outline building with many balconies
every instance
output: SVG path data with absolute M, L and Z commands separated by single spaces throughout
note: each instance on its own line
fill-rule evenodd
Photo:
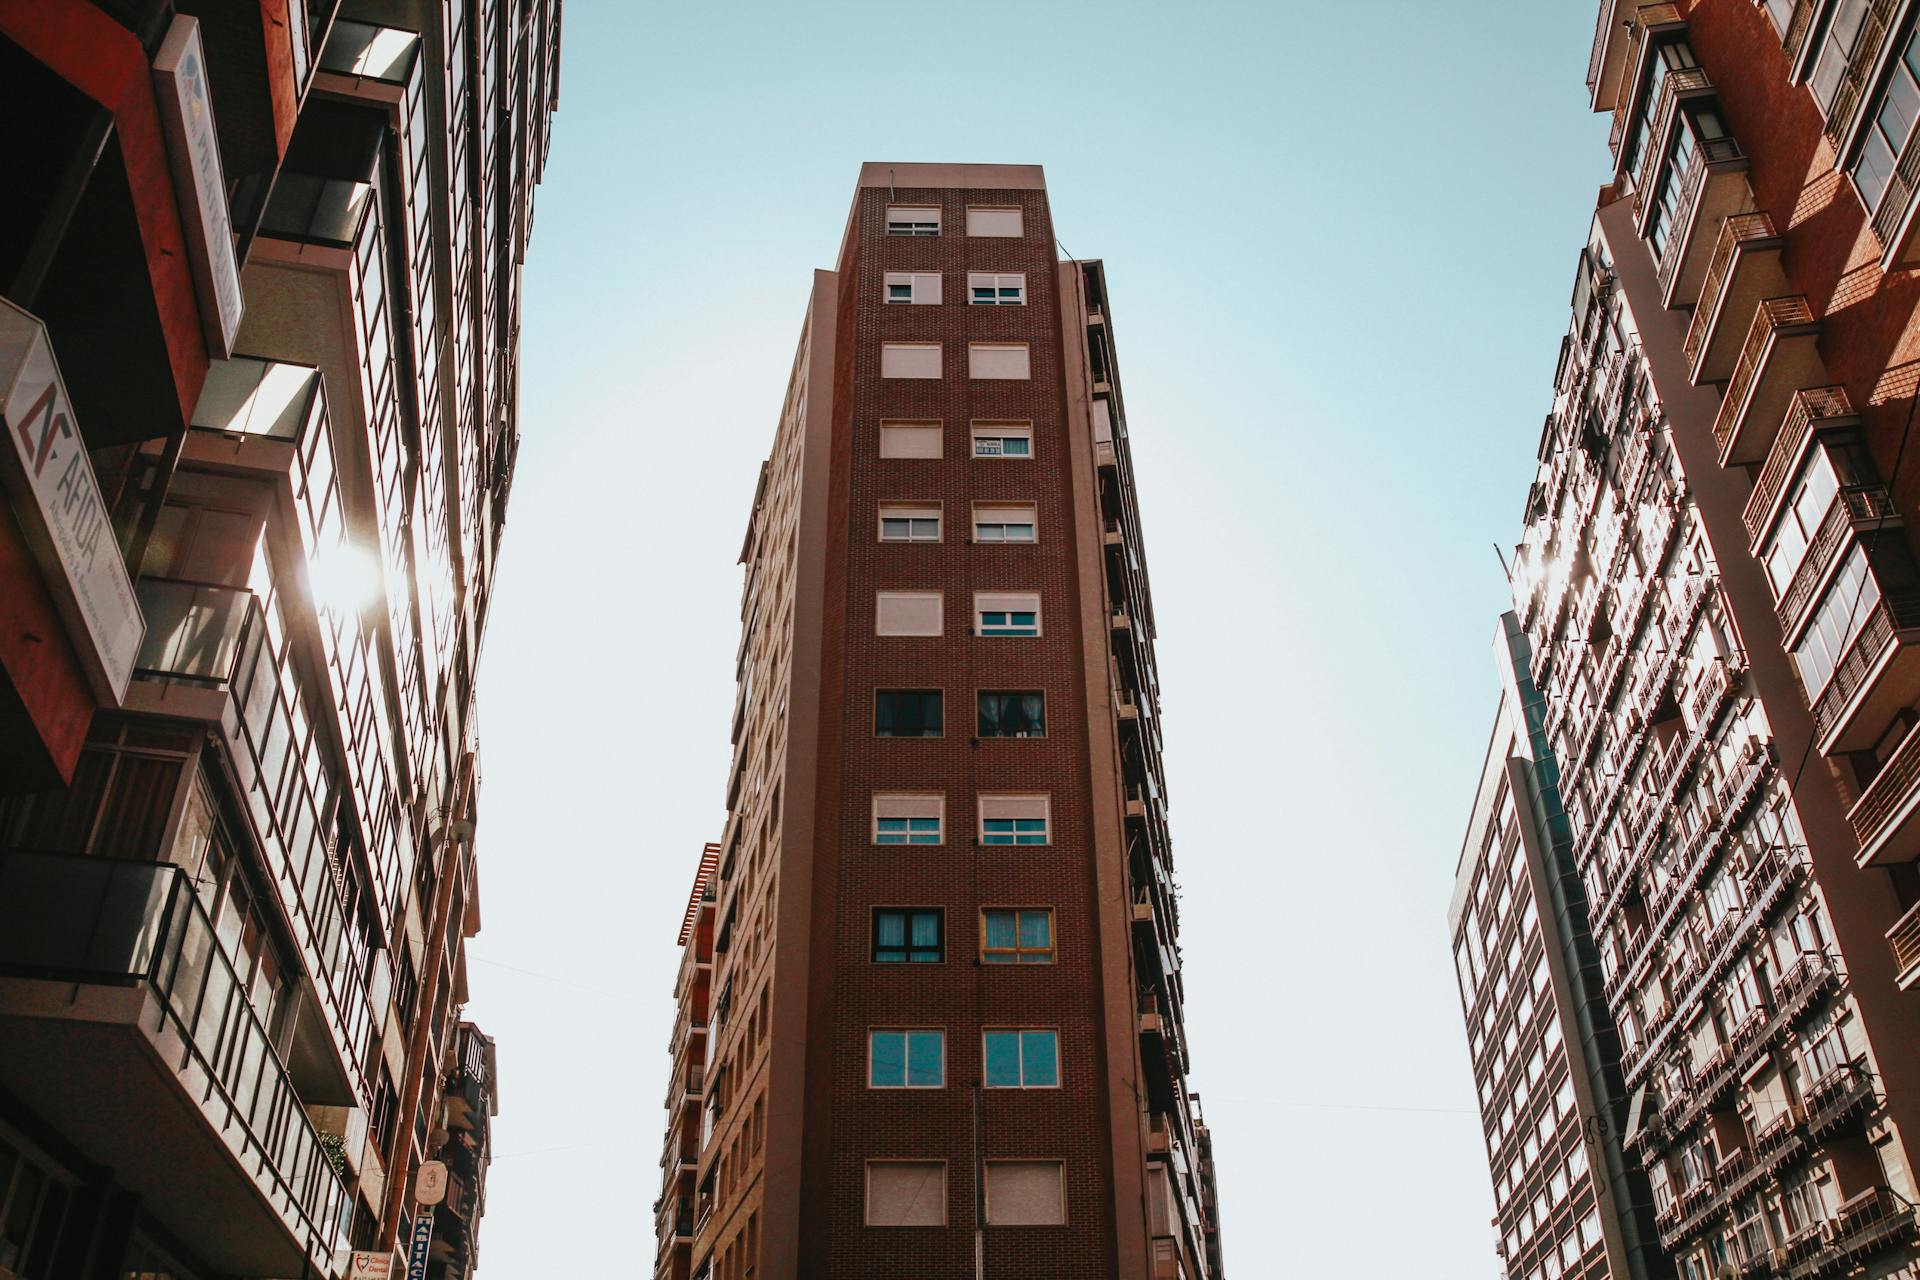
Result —
M 1150 598 L 1103 264 L 1057 260 L 1042 173 L 1032 166 L 870 164 L 863 169 L 836 271 L 817 273 L 771 454 L 759 477 L 741 558 L 746 574 L 725 830 L 703 856 L 683 931 L 658 1228 L 658 1278 L 956 1275 L 1020 1270 L 1130 1277 L 1213 1277 L 1222 1274 L 1211 1140 L 1190 1090 Z
M 32 1280 L 78 1275 L 343 1276 L 352 1250 L 390 1256 L 414 1225 L 413 1170 L 438 1155 L 452 1170 L 430 1272 L 458 1280 L 472 1270 L 494 1100 L 492 1043 L 458 1017 L 467 996 L 465 941 L 480 925 L 475 840 L 480 779 L 473 685 L 517 441 L 519 276 L 557 83 L 559 5 L 551 0 L 276 0 L 253 6 L 52 1 L 0 6 L 0 81 L 12 183 L 0 249 L 0 385 L 7 501 L 0 537 L 0 1207 L 0 1273 Z
M 1908 649 L 1917 574 L 1903 518 L 1917 491 L 1907 455 L 1914 405 L 1911 265 L 1913 105 L 1920 97 L 1912 5 L 1885 0 L 1709 0 L 1672 4 L 1602 3 L 1588 74 L 1595 109 L 1611 111 L 1613 170 L 1582 259 L 1512 582 L 1598 959 L 1597 979 L 1619 1038 L 1625 1105 L 1608 1117 L 1648 1181 L 1659 1245 L 1681 1276 L 1913 1276 L 1919 1236 L 1912 1154 L 1920 1118 L 1920 1022 L 1908 936 L 1919 891 L 1907 825 L 1917 697 Z

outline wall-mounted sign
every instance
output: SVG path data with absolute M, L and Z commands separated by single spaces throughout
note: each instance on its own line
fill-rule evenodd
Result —
M 400 1261 L 397 1254 L 374 1252 L 353 1252 L 350 1259 L 347 1280 L 397 1280 L 401 1269 L 395 1264 Z
M 433 1228 L 433 1209 L 425 1206 L 416 1216 L 412 1230 L 411 1249 L 406 1280 L 425 1280 L 429 1259 Z
M 440 1204 L 445 1198 L 447 1187 L 447 1168 L 443 1162 L 436 1160 L 422 1162 L 417 1171 L 415 1181 L 415 1199 L 420 1205 L 432 1206 Z
M 153 77 L 198 290 L 207 342 L 215 357 L 228 358 L 244 307 L 203 47 L 195 17 L 176 15 L 153 62 Z
M 0 423 L 11 447 L 0 448 L 0 480 L 41 568 L 95 696 L 105 704 L 120 706 L 142 641 L 145 624 L 43 323 L 0 297 Z

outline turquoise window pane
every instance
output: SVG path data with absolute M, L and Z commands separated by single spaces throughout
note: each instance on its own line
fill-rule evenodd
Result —
M 1022 912 L 1019 917 L 1019 934 L 1020 944 L 1023 949 L 1045 949 L 1050 946 L 1051 920 L 1050 912 Z
M 1004 441 L 1004 452 L 1011 456 L 1027 456 L 1030 452 L 1030 441 L 1024 438 L 1010 438 Z
M 1024 1083 L 1029 1087 L 1050 1087 L 1059 1084 L 1057 1041 L 1056 1033 L 1049 1031 L 1029 1031 L 1020 1033 Z
M 906 921 L 902 915 L 895 913 L 884 913 L 877 918 L 876 933 L 878 944 L 884 947 L 898 947 L 904 944 L 906 937 Z
M 918 948 L 929 948 L 937 946 L 939 942 L 939 917 L 931 913 L 919 913 L 912 918 L 912 935 L 913 945 Z
M 870 1085 L 874 1087 L 903 1087 L 906 1083 L 906 1036 L 898 1032 L 875 1032 L 870 1034 Z
M 907 1059 L 906 1082 L 910 1087 L 939 1087 L 943 1085 L 943 1033 L 935 1031 L 907 1033 Z
M 985 1083 L 987 1087 L 1018 1087 L 1021 1082 L 1021 1056 L 1020 1033 L 1011 1031 L 992 1031 L 985 1034 Z
M 1003 911 L 986 912 L 984 924 L 986 947 L 996 949 L 1014 947 L 1016 939 L 1015 913 Z

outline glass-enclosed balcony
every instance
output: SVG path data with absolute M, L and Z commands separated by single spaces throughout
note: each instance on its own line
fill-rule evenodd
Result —
M 349 77 L 369 79 L 391 84 L 404 84 L 410 76 L 417 60 L 421 42 L 418 33 L 340 17 L 332 25 L 318 65 L 321 71 Z
M 374 189 L 370 183 L 285 171 L 276 180 L 260 225 L 259 235 L 275 239 L 340 249 L 351 247 L 366 216 L 374 204 Z
M 172 864 L 9 850 L 0 855 L 0 1081 L 138 1195 L 144 1207 L 221 1273 L 256 1276 L 331 1274 L 346 1196 L 283 1058 L 284 1032 L 277 1038 L 257 1005 L 260 986 L 242 980 L 188 874 Z
M 1891 528 L 1846 537 L 1796 633 L 1788 637 L 1789 651 L 1813 712 L 1817 749 L 1826 754 L 1865 749 L 1883 735 L 1896 714 L 1920 701 L 1920 574 L 1903 530 Z
M 290 442 L 301 440 L 315 415 L 324 411 L 320 391 L 322 378 L 317 368 L 254 357 L 238 356 L 210 362 L 207 378 L 189 424 L 195 429 Z

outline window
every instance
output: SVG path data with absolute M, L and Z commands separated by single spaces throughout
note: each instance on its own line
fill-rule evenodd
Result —
M 1063 1162 L 1050 1160 L 990 1160 L 985 1164 L 986 1220 L 991 1225 L 1025 1226 L 1036 1225 L 1065 1225 L 1066 1213 Z
M 1816 699 L 1825 688 L 1842 656 L 1879 604 L 1880 594 L 1877 580 L 1869 568 L 1863 547 L 1857 543 L 1828 587 L 1803 636 L 1792 652 L 1808 699 Z
M 938 845 L 943 843 L 944 796 L 937 794 L 876 794 L 873 798 L 873 843 L 880 845 Z
M 876 634 L 883 636 L 940 636 L 943 631 L 943 595 L 939 592 L 882 591 L 876 594 Z
M 944 1087 L 944 1032 L 939 1029 L 883 1029 L 869 1032 L 869 1087 L 876 1089 L 928 1089 Z
M 989 691 L 978 694 L 978 737 L 1045 737 L 1044 695 L 1039 692 L 1015 692 Z
M 978 542 L 1011 543 L 1030 543 L 1036 541 L 1037 535 L 1036 507 L 1031 503 L 1012 504 L 976 504 L 973 509 L 973 538 Z
M 875 737 L 903 737 L 936 738 L 943 735 L 943 692 L 936 690 L 875 690 Z
M 941 540 L 941 508 L 939 504 L 881 503 L 879 507 L 879 539 L 884 542 L 937 542 Z
M 1049 796 L 1040 795 L 983 795 L 979 797 L 980 830 L 979 839 L 985 845 L 1043 845 L 1049 843 Z
M 970 305 L 1000 305 L 1011 306 L 1024 305 L 1025 277 L 1023 273 L 1007 273 L 1003 274 L 974 272 L 968 274 L 968 292 Z
M 1920 112 L 1920 29 L 1916 29 L 1889 71 L 1886 83 L 1871 106 L 1869 120 L 1852 172 L 1862 199 L 1869 211 L 1876 211 L 1886 192 L 1897 159 Z
M 981 914 L 981 957 L 984 964 L 1042 964 L 1054 962 L 1054 950 L 1051 908 L 1024 908 L 1020 909 L 984 909 Z
M 1832 15 L 1820 37 L 1819 53 L 1808 82 L 1824 117 L 1830 115 L 1848 66 L 1862 33 L 1869 7 L 1869 0 L 1839 0 L 1832 8 Z
M 920 421 L 881 421 L 879 456 L 885 458 L 937 459 L 943 457 L 943 430 L 940 422 Z
M 1058 1033 L 1050 1029 L 989 1029 L 984 1032 L 984 1084 L 991 1088 L 1053 1088 L 1059 1086 Z
M 872 960 L 877 963 L 941 963 L 944 958 L 944 913 L 936 909 L 876 908 L 873 914 Z
M 1841 481 L 1834 465 L 1835 459 L 1826 448 L 1816 445 L 1812 450 L 1781 507 L 1780 513 L 1761 550 L 1760 557 L 1777 599 L 1784 597 L 1792 578 L 1838 491 Z
M 913 236 L 930 237 L 940 235 L 941 211 L 938 207 L 889 206 L 886 211 L 887 235 L 892 236 Z
M 966 234 L 971 237 L 1020 238 L 1023 234 L 1022 210 L 1017 207 L 969 207 L 966 212 Z
M 942 300 L 941 277 L 939 273 L 913 273 L 889 272 L 884 275 L 884 300 L 887 304 L 938 305 Z
M 907 379 L 939 379 L 942 375 L 942 349 L 940 343 L 884 343 L 881 354 L 881 374 L 882 378 Z
M 979 592 L 974 597 L 974 628 L 977 635 L 985 637 L 1005 636 L 1018 637 L 1032 637 L 1041 635 L 1040 598 L 1037 593 L 993 593 Z
M 969 377 L 984 380 L 1025 380 L 1030 378 L 1030 351 L 1027 343 L 970 343 L 969 348 Z M 938 377 L 936 345 L 936 372 L 921 376 Z
M 1031 422 L 988 422 L 972 423 L 973 456 L 977 458 L 1028 458 L 1032 457 L 1033 433 Z
M 946 1165 L 943 1161 L 873 1160 L 867 1163 L 865 1223 L 872 1227 L 945 1226 L 947 1205 Z

